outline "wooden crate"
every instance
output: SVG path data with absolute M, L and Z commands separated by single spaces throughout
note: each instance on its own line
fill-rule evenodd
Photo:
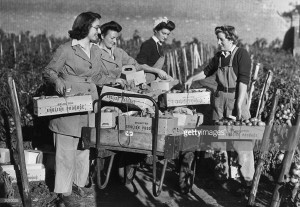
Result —
M 113 129 L 101 129 L 101 133 L 100 144 L 103 146 L 124 147 L 124 148 L 133 149 L 146 150 L 151 151 L 152 149 L 152 142 L 153 138 L 152 134 L 148 133 L 144 133 L 134 132 L 131 134 L 129 131 Z M 158 135 L 157 150 L 159 152 L 164 152 L 165 142 L 165 136 L 163 135 Z M 89 128 L 88 138 L 91 144 L 97 143 L 96 142 L 96 128 Z M 128 136 L 128 135 L 132 135 L 133 136 Z
M 77 96 L 72 96 L 60 97 L 56 96 L 46 97 L 34 97 L 33 101 L 34 105 L 34 114 L 38 116 L 48 116 L 52 115 L 65 114 L 92 111 L 93 109 L 93 103 L 91 95 L 79 95 Z
M 106 95 L 108 96 L 104 96 L 102 100 L 111 102 L 122 103 L 134 104 L 142 109 L 148 108 L 152 106 L 154 106 L 153 105 L 152 101 L 148 100 L 149 99 L 136 98 L 120 96 Z M 106 86 L 103 86 L 101 93 L 101 95 L 108 92 L 128 93 L 131 94 L 137 94 L 137 93 L 114 88 Z
M 143 117 L 125 116 L 119 116 L 118 119 L 118 126 L 120 130 L 129 130 L 134 132 L 149 133 L 153 133 L 153 123 L 154 119 L 152 118 Z M 173 134 L 174 130 L 178 125 L 178 118 L 174 117 L 172 118 L 159 118 L 158 123 L 158 134 L 166 135 L 169 134 Z
M 261 140 L 263 136 L 265 128 L 265 126 L 247 126 L 241 125 L 243 126 L 236 126 L 232 125 L 228 126 L 222 125 L 220 126 L 202 126 L 198 128 L 198 132 L 201 132 L 201 136 L 213 138 L 216 138 L 220 140 Z
M 205 104 L 210 104 L 211 92 L 206 90 L 207 89 L 194 89 L 194 92 L 184 93 L 165 93 L 163 98 L 165 103 L 167 107 L 178 106 L 194 105 Z

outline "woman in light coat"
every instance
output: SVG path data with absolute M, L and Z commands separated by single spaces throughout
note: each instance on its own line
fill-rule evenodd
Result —
M 57 94 L 61 96 L 81 94 L 91 94 L 93 100 L 99 99 L 96 86 L 92 81 L 92 77 L 99 72 L 99 59 L 101 51 L 93 42 L 98 41 L 98 34 L 101 33 L 100 26 L 100 15 L 92 12 L 83 12 L 75 20 L 72 28 L 69 32 L 71 40 L 58 48 L 49 64 L 46 67 L 43 73 L 44 79 L 50 84 L 54 84 Z M 50 121 L 49 128 L 53 131 L 56 148 L 56 164 L 55 187 L 54 192 L 59 193 L 65 206 L 79 206 L 71 196 L 72 188 L 74 192 L 84 196 L 84 191 L 82 190 L 87 180 L 89 169 L 89 150 L 77 150 L 82 127 L 88 124 L 88 115 L 83 113 L 77 114 L 68 114 L 61 116 L 57 116 Z
M 122 28 L 117 22 L 111 21 L 106 23 L 101 26 L 101 41 L 99 45 L 102 51 L 101 57 L 101 72 L 97 76 L 93 78 L 96 84 L 101 86 L 106 84 L 115 83 L 120 83 L 123 87 L 126 83 L 125 80 L 120 78 L 122 70 L 122 66 L 127 65 L 134 65 L 137 71 L 143 70 L 146 72 L 151 72 L 156 74 L 162 79 L 173 79 L 163 71 L 157 68 L 152 67 L 145 64 L 142 65 L 138 64 L 136 60 L 130 56 L 122 49 L 117 47 L 116 43 Z

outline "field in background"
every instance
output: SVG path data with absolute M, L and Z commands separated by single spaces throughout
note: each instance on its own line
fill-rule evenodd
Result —
M 243 42 L 252 43 L 258 38 L 265 38 L 270 42 L 276 38 L 283 39 L 285 33 L 289 25 L 284 19 L 277 14 L 271 0 L 254 0 L 250 1 L 246 0 L 187 0 L 183 1 L 179 0 L 148 0 L 129 0 L 125 1 L 111 0 L 113 1 L 95 0 L 82 1 L 76 0 L 54 0 L 50 1 L 42 0 L 0 0 L 0 27 L 9 32 L 29 31 L 33 34 L 39 34 L 45 31 L 49 34 L 53 34 L 59 37 L 66 36 L 76 15 L 81 12 L 89 10 L 99 12 L 103 17 L 103 22 L 114 20 L 119 22 L 124 28 L 122 32 L 124 38 L 129 39 L 132 35 L 135 29 L 139 30 L 143 39 L 149 38 L 152 34 L 152 28 L 153 18 L 160 16 L 166 16 L 175 21 L 177 27 L 169 39 L 169 42 L 174 38 L 183 42 L 189 41 L 194 37 L 204 42 L 214 44 L 216 43 L 213 31 L 215 26 L 223 24 L 228 24 L 235 25 Z

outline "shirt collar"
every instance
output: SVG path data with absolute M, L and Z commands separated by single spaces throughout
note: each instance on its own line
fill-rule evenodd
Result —
M 225 52 L 226 51 L 222 51 L 222 53 L 221 54 L 225 57 L 230 56 L 228 55 L 232 54 L 233 51 L 236 47 L 236 45 L 233 45 L 230 50 Z
M 78 45 L 82 47 L 83 47 L 83 46 L 80 41 L 76 39 L 72 39 L 71 47 L 72 45 L 72 47 Z M 90 45 L 90 49 L 93 45 L 97 45 L 96 44 L 91 42 Z
M 108 53 L 112 59 L 114 59 L 114 55 L 112 54 L 114 54 L 114 50 L 115 46 L 110 49 L 109 50 L 106 46 L 105 48 L 105 44 L 104 46 L 100 41 L 100 44 L 98 44 L 98 47 Z
M 154 34 L 152 37 L 152 38 L 154 41 L 160 45 L 162 45 L 162 44 L 159 40 Z

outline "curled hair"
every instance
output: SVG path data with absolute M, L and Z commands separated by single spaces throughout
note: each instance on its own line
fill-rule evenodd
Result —
M 109 22 L 108 22 L 102 25 L 101 25 L 100 29 L 101 27 L 101 34 L 105 37 L 107 34 L 109 30 L 116 31 L 116 32 L 120 32 L 122 31 L 122 27 L 116 22 L 115 21 L 111 21 Z
M 235 45 L 238 41 L 238 37 L 237 33 L 235 29 L 235 27 L 227 25 L 223 25 L 225 26 L 219 26 L 215 28 L 215 33 L 217 36 L 219 32 L 224 33 L 226 38 L 233 41 L 233 42 Z
M 68 32 L 70 37 L 70 38 L 80 40 L 86 37 L 88 34 L 93 22 L 97 19 L 101 19 L 101 15 L 97 13 L 91 12 L 83 12 L 77 16 L 73 24 L 72 28 L 73 29 Z
M 172 21 L 168 20 L 166 24 L 166 22 L 162 22 L 157 25 L 153 30 L 154 31 L 159 31 L 163 29 L 169 29 L 167 30 L 171 31 L 175 29 L 175 23 Z

